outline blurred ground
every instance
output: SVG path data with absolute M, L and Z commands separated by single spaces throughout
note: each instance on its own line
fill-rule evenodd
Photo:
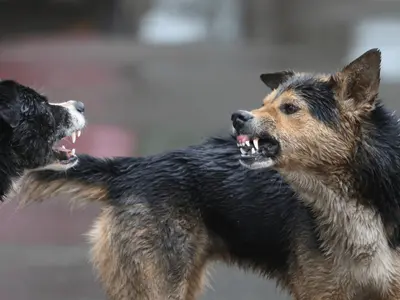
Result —
M 49 300 L 59 299 L 64 300 L 99 300 L 106 299 L 92 272 L 88 259 L 88 248 L 84 246 L 50 246 L 46 245 L 25 247 L 5 246 L 0 246 L 0 255 L 7 258 L 6 268 L 1 267 L 0 278 L 5 279 L 0 282 L 3 299 L 16 300 L 16 299 Z M 213 288 L 207 289 L 202 299 L 206 300 L 251 299 L 258 300 L 289 299 L 285 297 L 280 297 L 275 288 L 274 283 L 268 282 L 253 275 L 235 271 L 224 266 L 217 266 L 212 273 L 218 276 L 211 276 Z

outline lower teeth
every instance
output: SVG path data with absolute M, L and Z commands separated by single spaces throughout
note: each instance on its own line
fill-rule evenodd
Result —
M 250 154 L 253 155 L 257 153 L 258 151 L 254 148 L 252 148 L 246 151 L 245 149 L 241 148 L 239 148 L 242 155 L 243 156 L 249 156 Z

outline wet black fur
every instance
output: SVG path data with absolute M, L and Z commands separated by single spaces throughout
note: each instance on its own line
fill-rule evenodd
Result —
M 379 100 L 376 107 L 368 118 L 363 120 L 363 131 L 364 129 L 363 141 L 359 144 L 353 164 L 353 168 L 355 183 L 357 190 L 367 202 L 367 204 L 372 205 L 380 215 L 386 227 L 392 228 L 393 233 L 388 235 L 391 247 L 398 247 L 400 243 L 400 138 L 400 127 L 398 119 L 394 114 L 386 110 Z
M 66 172 L 41 171 L 34 174 L 40 180 L 46 182 L 62 178 L 66 178 L 88 184 L 106 186 L 109 194 L 108 204 L 114 207 L 122 214 L 129 212 L 130 205 L 142 201 L 146 202 L 151 208 L 156 220 L 161 220 L 175 212 L 177 216 L 184 214 L 190 219 L 199 220 L 204 223 L 214 244 L 212 248 L 215 253 L 210 253 L 230 258 L 240 266 L 253 268 L 265 275 L 270 275 L 284 281 L 290 264 L 294 262 L 293 243 L 301 236 L 303 242 L 307 241 L 312 249 L 319 249 L 314 232 L 314 221 L 309 211 L 294 197 L 294 193 L 276 172 L 271 170 L 251 171 L 239 165 L 239 155 L 235 140 L 230 137 L 210 139 L 202 144 L 153 156 L 133 158 L 100 159 L 85 155 L 80 155 L 78 165 Z M 181 260 L 179 254 L 181 250 L 166 250 L 170 259 Z M 169 235 L 167 227 L 165 234 Z
M 62 132 L 60 130 L 62 126 L 69 127 L 69 116 L 63 108 L 56 106 L 51 106 L 48 102 L 46 98 L 32 89 L 19 84 L 17 82 L 9 80 L 4 80 L 0 82 L 0 190 L 0 200 L 3 201 L 4 196 L 10 188 L 12 179 L 16 179 L 25 170 L 47 165 L 52 161 L 53 157 L 52 146 Z

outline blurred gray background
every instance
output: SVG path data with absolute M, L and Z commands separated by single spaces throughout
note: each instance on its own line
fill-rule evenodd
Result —
M 77 99 L 85 102 L 90 124 L 77 144 L 77 151 L 100 156 L 123 155 L 144 155 L 195 143 L 208 135 L 226 132 L 230 127 L 230 112 L 240 108 L 251 108 L 259 104 L 267 90 L 259 80 L 260 73 L 288 68 L 306 71 L 334 71 L 369 48 L 378 47 L 383 51 L 383 79 L 381 95 L 391 108 L 398 108 L 400 57 L 400 2 L 388 0 L 338 0 L 334 1 L 288 0 L 58 0 L 0 0 L 0 78 L 13 78 L 40 90 L 53 101 Z M 84 236 L 100 208 L 92 206 L 72 212 L 63 199 L 54 201 L 20 210 L 12 203 L 0 205 L 0 300 L 84 300 L 105 299 L 88 261 L 88 247 Z M 220 299 L 289 299 L 275 288 L 275 283 L 230 267 L 217 265 L 213 268 L 211 282 L 213 287 L 205 291 L 203 300 Z

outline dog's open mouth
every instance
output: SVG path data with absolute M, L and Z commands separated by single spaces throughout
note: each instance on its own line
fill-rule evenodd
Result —
M 65 137 L 58 141 L 53 148 L 53 151 L 56 159 L 59 164 L 65 165 L 70 164 L 74 162 L 78 159 L 75 153 L 75 148 L 71 149 L 67 148 L 65 144 L 69 142 L 69 138 L 73 145 L 76 141 L 81 135 L 81 131 L 79 130 L 77 131 L 72 133 L 71 136 Z
M 246 166 L 251 168 L 255 168 L 268 167 L 273 165 L 273 160 L 278 154 L 280 149 L 279 142 L 274 138 L 270 136 L 257 137 L 253 137 L 248 135 L 238 135 L 236 138 L 237 142 L 237 146 L 239 147 L 241 154 L 241 163 Z

